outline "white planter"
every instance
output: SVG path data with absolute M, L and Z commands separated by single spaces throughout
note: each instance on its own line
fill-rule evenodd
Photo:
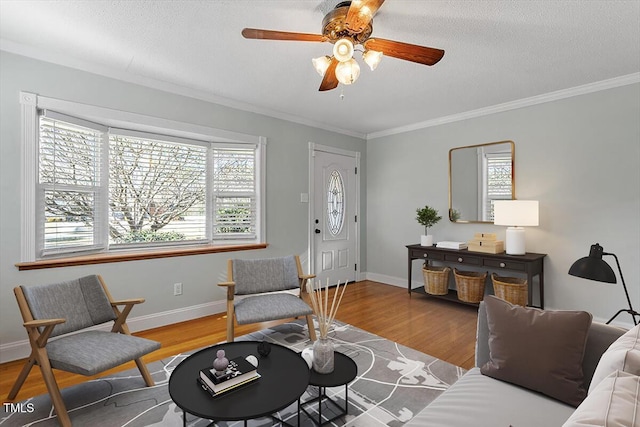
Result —
M 433 246 L 433 235 L 421 235 L 421 246 Z

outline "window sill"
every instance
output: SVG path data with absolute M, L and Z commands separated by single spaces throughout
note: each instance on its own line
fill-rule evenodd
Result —
M 248 244 L 217 246 L 201 246 L 177 249 L 140 252 L 136 252 L 101 254 L 51 259 L 20 263 L 15 264 L 19 271 L 85 265 L 142 260 L 206 254 L 225 252 L 241 251 L 259 249 L 263 249 L 267 247 L 268 243 L 260 243 L 258 244 Z

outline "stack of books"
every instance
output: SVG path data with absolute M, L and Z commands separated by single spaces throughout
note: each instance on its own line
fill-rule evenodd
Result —
M 458 250 L 465 249 L 468 247 L 467 243 L 463 242 L 447 241 L 441 241 L 436 244 L 437 249 L 438 248 L 453 249 Z
M 238 357 L 230 360 L 229 365 L 225 371 L 220 374 L 211 368 L 204 369 L 200 371 L 200 375 L 198 379 L 202 388 L 214 396 L 221 394 L 257 380 L 260 376 L 257 371 L 256 367 L 242 357 Z
M 474 233 L 474 239 L 468 242 L 468 250 L 470 251 L 496 254 L 504 252 L 504 241 L 498 240 L 496 233 Z

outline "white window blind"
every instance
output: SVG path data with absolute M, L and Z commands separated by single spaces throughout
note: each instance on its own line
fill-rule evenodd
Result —
M 38 219 L 40 240 L 39 249 L 41 256 L 53 251 L 68 251 L 92 249 L 101 244 L 99 223 L 101 208 L 101 183 L 102 131 L 97 124 L 91 128 L 85 126 L 91 123 L 78 120 L 72 123 L 70 118 L 48 112 L 40 118 L 39 175 L 38 203 L 42 208 Z
M 493 201 L 497 200 L 509 200 L 512 196 L 512 159 L 510 153 L 487 153 L 484 160 L 486 181 L 485 188 L 485 220 L 493 221 L 494 215 Z
M 214 148 L 213 153 L 212 195 L 213 199 L 213 232 L 214 238 L 222 239 L 255 238 L 257 222 L 256 152 L 256 148 Z
M 143 249 L 148 247 L 199 244 L 212 244 L 230 239 L 244 243 L 263 242 L 265 237 L 265 186 L 266 138 L 182 122 L 50 98 L 22 91 L 20 95 L 23 150 L 21 182 L 22 195 L 21 262 L 32 262 L 52 256 L 72 256 L 77 253 Z
M 206 240 L 206 170 L 207 148 L 199 145 L 169 142 L 144 138 L 110 134 L 109 140 L 109 244 L 143 244 L 153 242 L 175 242 Z
M 217 240 L 240 239 L 244 241 L 258 240 L 260 211 L 258 205 L 259 145 L 206 142 L 177 137 L 107 127 L 80 119 L 47 111 L 40 118 L 38 163 L 39 179 L 38 225 L 42 231 L 38 239 L 39 257 L 63 252 L 212 243 Z

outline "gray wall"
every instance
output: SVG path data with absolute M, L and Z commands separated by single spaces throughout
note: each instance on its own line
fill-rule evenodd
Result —
M 448 183 L 447 158 L 449 149 L 460 146 L 513 139 L 515 147 L 516 198 L 540 201 L 540 226 L 526 229 L 528 251 L 548 254 L 545 263 L 545 304 L 547 308 L 588 310 L 599 320 L 606 320 L 626 304 L 622 286 L 606 284 L 568 276 L 567 272 L 573 261 L 588 254 L 590 245 L 599 242 L 606 251 L 617 253 L 636 311 L 640 306 L 640 84 L 621 87 L 472 119 L 370 140 L 367 144 L 367 166 L 370 173 L 367 178 L 367 253 L 368 277 L 406 286 L 406 245 L 419 242 L 421 227 L 415 220 L 415 208 L 429 204 L 445 214 L 448 208 Z M 504 240 L 505 228 L 487 224 L 454 224 L 444 219 L 430 230 L 437 240 L 467 241 L 477 232 L 497 232 Z M 422 281 L 419 263 L 414 262 L 414 278 L 416 287 Z M 631 325 L 630 315 L 620 315 L 619 319 Z M 605 257 L 606 261 L 617 271 L 613 257 Z
M 185 308 L 226 298 L 224 292 L 215 285 L 226 278 L 226 260 L 231 257 L 262 257 L 296 253 L 304 256 L 307 250 L 308 203 L 300 203 L 300 193 L 308 193 L 309 141 L 361 153 L 361 186 L 366 176 L 365 140 L 315 128 L 229 108 L 31 59 L 0 51 L 0 186 L 0 345 L 27 339 L 11 288 L 18 284 L 32 284 L 53 282 L 95 273 L 102 274 L 115 298 L 146 297 L 146 303 L 134 309 L 132 317 L 143 316 Z M 33 92 L 44 96 L 105 107 L 254 135 L 267 136 L 267 198 L 266 203 L 268 248 L 264 250 L 214 254 L 108 264 L 26 271 L 18 271 L 14 264 L 20 261 L 20 112 L 19 91 Z M 183 282 L 185 294 L 174 298 L 172 291 L 174 282 Z M 366 245 L 363 237 L 360 265 L 365 265 Z M 361 236 L 366 222 L 366 212 L 361 212 Z M 362 191 L 361 205 L 364 209 L 366 192 Z

